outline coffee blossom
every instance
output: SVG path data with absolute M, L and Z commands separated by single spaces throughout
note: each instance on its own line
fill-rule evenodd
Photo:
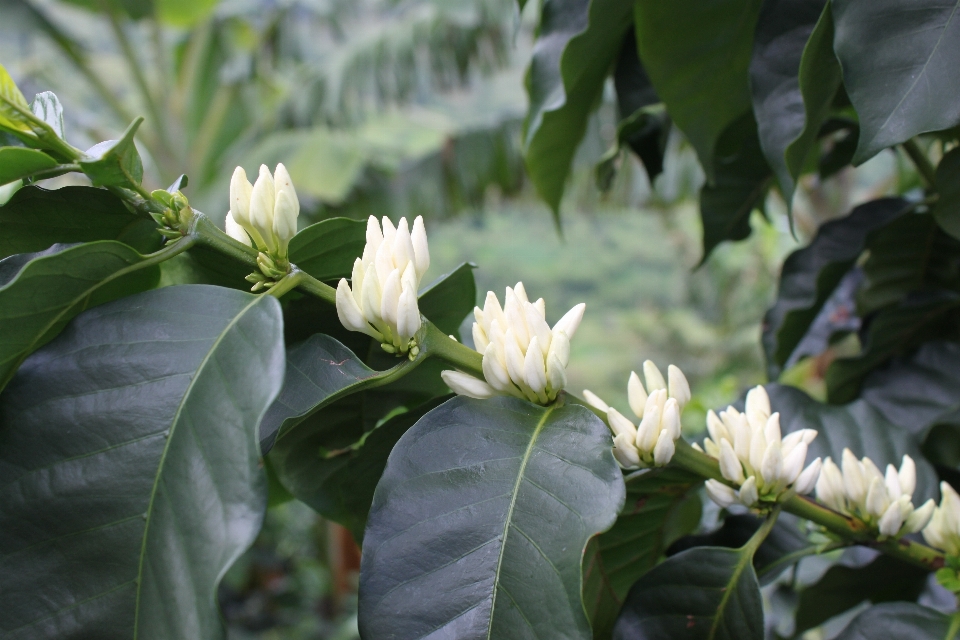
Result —
M 960 496 L 947 482 L 941 482 L 941 502 L 933 511 L 930 521 L 922 531 L 924 539 L 932 546 L 942 550 L 949 556 L 960 556 Z
M 237 167 L 232 177 L 230 187 L 230 209 L 228 213 L 226 226 L 228 234 L 239 241 L 256 248 L 272 258 L 271 262 L 286 260 L 290 241 L 296 233 L 300 204 L 289 174 L 283 164 L 278 164 L 272 176 L 266 165 L 261 165 L 256 183 L 251 185 L 242 167 Z M 243 234 L 250 236 L 245 241 Z

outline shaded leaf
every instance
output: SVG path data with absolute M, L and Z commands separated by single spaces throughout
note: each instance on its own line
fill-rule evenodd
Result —
M 799 605 L 795 619 L 795 632 L 797 636 L 854 607 L 866 600 L 875 603 L 902 601 L 914 602 L 925 587 L 929 573 L 924 569 L 886 555 L 881 555 L 866 566 L 858 567 L 835 565 L 828 570 L 818 582 L 803 589 L 800 594 Z
M 502 397 L 481 401 L 458 396 L 427 414 L 400 439 L 390 457 L 375 494 L 367 525 L 361 569 L 359 619 L 361 636 L 374 638 L 467 637 L 500 638 L 591 638 L 591 632 L 581 601 L 581 556 L 590 537 L 612 525 L 624 499 L 622 475 L 612 456 L 610 431 L 591 411 L 577 405 L 544 408 L 513 398 Z
M 697 547 L 672 556 L 643 576 L 631 589 L 615 628 L 613 638 L 619 640 L 762 640 L 764 633 L 762 602 L 756 575 L 752 564 L 753 548 L 747 546 L 739 549 L 712 547 Z
M 956 2 L 934 3 L 906 3 L 899 0 L 875 0 L 871 2 L 858 2 L 854 0 L 837 0 L 832 3 L 836 32 L 834 47 L 843 69 L 844 82 L 849 97 L 859 116 L 861 131 L 854 163 L 860 164 L 883 149 L 903 142 L 920 133 L 947 129 L 960 123 L 960 93 L 954 80 L 956 70 L 960 65 L 960 23 Z
M 865 376 L 895 356 L 903 354 L 922 343 L 931 340 L 944 339 L 960 341 L 960 295 L 945 292 L 941 295 L 930 295 L 908 298 L 895 306 L 886 308 L 876 314 L 863 332 L 861 353 L 854 357 L 837 359 L 830 366 L 825 376 L 829 401 L 836 403 L 848 402 L 859 396 L 861 384 Z
M 600 159 L 595 168 L 596 181 L 599 191 L 609 191 L 617 172 L 617 166 L 623 147 L 627 144 L 640 157 L 651 181 L 663 169 L 663 156 L 668 138 L 670 119 L 662 105 L 658 104 L 639 109 L 618 124 L 615 143 Z
M 57 167 L 59 163 L 47 154 L 40 151 L 21 147 L 0 147 L 0 186 L 22 178 L 28 177 L 39 172 Z
M 630 588 L 642 575 L 656 564 L 676 538 L 692 531 L 700 523 L 701 505 L 696 490 L 703 483 L 700 477 L 675 469 L 658 469 L 642 473 L 632 474 L 625 479 L 627 492 L 624 507 L 612 529 L 591 539 L 583 558 L 583 600 L 596 638 L 609 638 L 618 613 Z
M 45 91 L 36 95 L 34 101 L 31 106 L 32 113 L 48 125 L 55 134 L 60 138 L 65 140 L 63 118 L 63 108 L 58 98 L 53 92 Z
M 153 288 L 160 274 L 154 262 L 121 243 L 112 241 L 101 241 L 76 246 L 56 245 L 39 254 L 18 254 L 0 261 L 0 388 L 6 385 L 22 361 L 32 352 L 55 337 L 69 320 L 85 309 L 123 296 Z
M 56 190 L 47 190 L 33 185 L 20 189 L 8 203 L 0 208 L 0 259 L 18 253 L 37 252 L 56 243 L 74 243 L 101 240 L 117 240 L 133 247 L 143 254 L 159 249 L 162 238 L 156 231 L 157 226 L 154 221 L 134 215 L 126 208 L 121 200 L 106 190 L 79 186 L 64 187 Z
M 588 117 L 598 103 L 609 70 L 620 54 L 623 37 L 630 28 L 633 3 L 625 0 L 545 0 L 542 7 L 538 36 L 534 46 L 526 83 L 530 101 L 524 136 L 525 155 L 528 174 L 538 192 L 558 217 L 560 201 L 575 152 L 585 132 Z
M 911 640 L 953 640 L 947 635 L 950 628 L 950 617 L 932 609 L 913 603 L 888 603 L 871 607 L 858 615 L 837 638 L 837 640 L 903 640 L 907 638 Z
M 786 201 L 791 202 L 796 180 L 807 157 L 813 149 L 817 135 L 840 81 L 840 69 L 832 50 L 833 31 L 831 15 L 825 0 L 766 0 L 758 22 L 750 68 L 750 80 L 754 113 L 758 124 L 760 142 L 767 160 L 774 171 Z
M 936 178 L 939 198 L 933 210 L 933 214 L 939 225 L 948 233 L 955 238 L 960 239 L 960 147 L 946 154 L 941 160 L 936 171 Z
M 761 150 L 755 121 L 751 113 L 747 113 L 730 125 L 717 142 L 713 162 L 713 182 L 705 183 L 700 192 L 700 207 L 703 230 L 703 256 L 700 263 L 705 262 L 714 248 L 722 242 L 728 240 L 743 240 L 751 234 L 749 219 L 753 210 L 762 206 L 771 181 L 772 172 Z
M 719 0 L 707 3 L 696 0 L 674 0 L 670 2 L 639 2 L 635 4 L 635 24 L 640 57 L 658 95 L 665 104 L 672 119 L 685 134 L 695 149 L 710 182 L 716 179 L 714 153 L 719 139 L 728 127 L 750 109 L 751 104 L 748 73 L 755 30 L 762 2 L 758 0 Z
M 626 143 L 642 161 L 651 184 L 663 169 L 663 157 L 669 131 L 669 118 L 663 109 L 653 112 L 643 110 L 660 102 L 638 55 L 635 31 L 631 29 L 624 39 L 613 74 L 620 120 L 617 133 L 618 146 Z
M 851 163 L 859 138 L 859 125 L 850 122 L 847 127 L 847 133 L 841 138 L 834 140 L 828 151 L 821 156 L 818 162 L 818 173 L 821 180 L 825 180 L 834 175 Z
M 0 399 L 0 586 L 5 594 L 0 623 L 5 638 L 225 638 L 214 596 L 220 577 L 258 534 L 266 503 L 266 487 L 260 465 L 256 436 L 257 421 L 277 391 L 283 370 L 282 330 L 279 306 L 274 298 L 200 286 L 163 289 L 125 298 L 80 315 L 59 338 L 30 357 Z
M 290 242 L 289 250 L 290 260 L 307 273 L 320 280 L 328 280 L 344 277 L 350 277 L 355 259 L 361 256 L 366 241 L 365 236 L 366 223 L 345 218 L 331 218 L 309 226 L 298 232 Z
M 141 159 L 135 145 L 134 138 L 137 130 L 144 120 L 141 116 L 130 125 L 119 140 L 110 140 L 99 143 L 85 152 L 84 156 L 77 162 L 96 186 L 119 186 L 131 188 L 139 186 L 143 177 L 143 168 Z
M 463 263 L 452 271 L 439 277 L 420 293 L 418 303 L 421 313 L 440 329 L 446 335 L 459 335 L 459 329 L 465 317 L 472 312 L 477 300 L 477 293 L 473 271 L 477 266 L 470 263 Z
M 909 204 L 899 198 L 887 198 L 866 203 L 857 207 L 846 217 L 824 223 L 808 246 L 794 252 L 784 261 L 776 303 L 767 313 L 764 320 L 762 340 L 771 378 L 775 378 L 803 338 L 823 305 L 862 252 L 869 232 L 882 226 L 903 213 Z

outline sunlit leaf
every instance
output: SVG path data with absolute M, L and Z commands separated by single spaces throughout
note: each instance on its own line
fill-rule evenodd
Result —
M 32 129 L 22 112 L 30 112 L 30 107 L 22 93 L 3 65 L 0 63 L 0 128 L 5 128 L 17 132 L 32 134 Z
M 0 185 L 6 184 L 22 178 L 28 177 L 40 172 L 58 167 L 59 163 L 47 154 L 40 151 L 22 147 L 0 147 Z
M 120 140 L 102 142 L 89 149 L 79 161 L 80 166 L 97 186 L 118 186 L 134 188 L 140 185 L 143 177 L 143 165 L 135 145 L 134 138 L 137 130 L 143 121 L 142 117 L 136 119 L 126 130 Z

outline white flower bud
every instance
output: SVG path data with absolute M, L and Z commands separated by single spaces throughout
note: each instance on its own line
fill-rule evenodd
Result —
M 559 330 L 565 333 L 569 340 L 572 340 L 579 326 L 585 311 L 585 303 L 580 303 L 571 309 L 554 325 L 553 330 L 555 332 Z
M 820 458 L 816 458 L 802 471 L 797 479 L 793 484 L 794 490 L 801 495 L 805 495 L 811 492 L 814 488 L 821 473 L 822 462 Z
M 252 226 L 263 239 L 269 253 L 275 254 L 278 249 L 278 243 L 273 231 L 274 212 L 276 195 L 274 179 L 266 165 L 261 165 L 258 177 L 251 192 L 250 213 L 250 218 Z
M 681 409 L 689 402 L 692 397 L 688 381 L 680 369 L 674 365 L 670 364 L 668 369 L 669 395 L 677 401 Z
M 923 536 L 927 543 L 934 547 L 943 550 L 948 556 L 960 556 L 960 496 L 947 482 L 940 482 L 941 500 L 940 505 L 935 508 L 929 522 L 922 531 Z
M 885 511 L 879 521 L 878 527 L 881 535 L 888 536 L 895 536 L 899 531 L 903 521 L 900 504 L 894 501 Z
M 708 479 L 705 483 L 705 489 L 709 497 L 722 508 L 727 508 L 739 501 L 739 497 L 736 491 L 724 484 L 712 479 Z
M 661 372 L 651 360 L 646 360 L 643 364 L 643 369 L 648 393 L 652 393 L 656 390 L 663 389 L 665 391 L 668 387 Z
M 609 405 L 591 391 L 584 389 L 583 394 L 585 401 L 592 406 L 601 411 L 606 412 L 610 409 Z
M 477 399 L 484 399 L 498 395 L 494 389 L 485 382 L 467 374 L 457 371 L 445 370 L 441 372 L 441 377 L 444 382 L 454 393 Z
M 916 465 L 912 458 L 908 455 L 904 455 L 902 461 L 898 474 L 898 478 L 902 494 L 912 495 L 915 491 L 916 485 Z
M 723 477 L 739 485 L 745 481 L 742 465 L 734 452 L 732 447 L 726 439 L 720 440 L 719 449 L 720 454 L 719 459 L 721 473 Z
M 915 533 L 925 528 L 930 521 L 936 507 L 936 503 L 932 499 L 928 499 L 922 506 L 912 512 L 905 522 L 904 526 L 907 533 Z
M 758 502 L 759 498 L 756 476 L 750 476 L 741 486 L 739 492 L 739 501 L 744 505 L 748 507 L 752 507 Z
M 654 463 L 658 466 L 665 466 L 672 458 L 675 452 L 675 440 L 669 431 L 663 429 L 659 435 L 653 453 Z
M 411 237 L 415 258 L 416 272 L 421 276 L 427 272 L 430 264 L 430 257 L 426 234 L 422 216 L 416 216 L 414 223 Z
M 631 372 L 628 382 L 627 388 L 628 392 L 628 402 L 631 409 L 637 417 L 639 419 L 643 417 L 643 413 L 648 395 L 640 380 L 639 376 L 635 372 Z
M 231 212 L 228 212 L 225 221 L 225 232 L 232 238 L 248 246 L 253 246 L 251 239 L 247 232 L 236 222 Z
M 627 434 L 619 434 L 614 439 L 614 447 L 613 452 L 615 458 L 621 466 L 628 469 L 638 467 L 640 463 L 639 453 L 631 440 Z
M 637 432 L 637 428 L 630 421 L 614 408 L 608 408 L 606 413 L 609 424 L 615 435 L 628 434 L 632 442 L 636 442 Z

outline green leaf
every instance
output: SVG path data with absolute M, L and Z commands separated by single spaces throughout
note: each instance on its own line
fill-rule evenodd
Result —
M 144 257 L 126 245 L 115 241 L 101 241 L 75 246 L 56 245 L 38 254 L 18 254 L 0 261 L 0 390 L 9 381 L 22 361 L 32 352 L 55 337 L 72 318 L 84 310 L 108 301 L 152 288 L 157 282 L 159 275 L 155 259 Z
M 743 240 L 751 234 L 749 219 L 753 210 L 762 206 L 771 181 L 771 170 L 761 150 L 755 121 L 750 113 L 746 113 L 727 128 L 717 143 L 713 160 L 713 182 L 704 184 L 700 193 L 700 206 L 703 229 L 703 245 L 704 251 L 701 264 L 705 262 L 714 248 L 722 242 L 728 240 Z
M 614 631 L 615 640 L 638 638 L 646 640 L 763 640 L 764 634 L 762 602 L 757 579 L 752 562 L 754 547 L 748 545 L 738 549 L 711 547 L 697 547 L 671 557 L 644 575 L 630 591 Z
M 918 292 L 934 292 L 945 289 L 960 293 L 960 241 L 946 234 L 930 214 L 914 214 L 902 216 L 870 234 L 866 244 L 868 257 L 863 266 L 865 282 L 858 296 L 858 312 L 863 317 L 886 306 L 897 304 L 909 295 Z
M 859 355 L 835 360 L 830 366 L 825 376 L 829 401 L 835 403 L 848 402 L 859 396 L 861 384 L 865 376 L 895 356 L 901 355 L 924 342 L 937 339 L 960 340 L 960 295 L 945 292 L 908 298 L 896 306 L 883 309 L 873 317 L 862 339 L 863 346 Z
M 8 203 L 0 208 L 0 259 L 14 254 L 40 251 L 56 243 L 74 243 L 101 240 L 117 240 L 133 247 L 143 254 L 159 249 L 161 238 L 156 231 L 157 225 L 152 220 L 134 215 L 126 208 L 121 200 L 106 190 L 79 186 L 50 190 L 32 186 L 21 188 Z M 0 159 L 4 155 L 0 149 Z
M 787 202 L 791 203 L 796 181 L 808 157 L 815 147 L 818 132 L 841 81 L 840 67 L 833 52 L 833 23 L 828 3 L 821 0 L 777 0 L 765 3 L 758 23 L 750 69 L 753 108 L 758 124 L 760 141 L 766 158 L 774 172 Z
M 873 606 L 859 614 L 844 630 L 836 640 L 935 640 L 953 640 L 956 631 L 951 625 L 951 618 L 935 610 L 913 603 L 901 603 L 897 602 Z
M 887 198 L 866 203 L 855 208 L 846 217 L 824 223 L 808 246 L 793 253 L 784 261 L 776 303 L 765 315 L 762 340 L 771 378 L 775 379 L 804 337 L 826 301 L 863 251 L 868 234 L 904 213 L 909 204 L 899 198 Z
M 32 113 L 48 125 L 55 134 L 61 139 L 65 139 L 63 119 L 63 109 L 58 97 L 52 92 L 46 91 L 36 95 L 34 101 L 31 106 Z
M 439 277 L 420 293 L 418 302 L 421 313 L 446 335 L 459 335 L 459 329 L 465 317 L 472 312 L 477 300 L 477 293 L 473 271 L 477 266 L 471 263 L 463 263 L 452 271 Z
M 714 150 L 722 134 L 730 125 L 750 109 L 751 104 L 748 73 L 755 30 L 762 2 L 758 0 L 717 0 L 707 3 L 697 0 L 673 0 L 669 2 L 635 2 L 635 24 L 640 57 L 655 88 L 676 125 L 684 132 L 696 151 L 711 183 L 715 178 Z
M 933 214 L 939 225 L 948 233 L 955 238 L 960 239 L 960 147 L 946 154 L 941 160 L 936 171 L 936 180 L 939 193 L 939 198 L 933 210 Z
M 3 65 L 0 63 L 0 128 L 5 128 L 11 131 L 32 134 L 33 130 L 28 121 L 21 112 L 30 112 L 30 107 L 22 93 Z
M 513 398 L 502 397 L 481 401 L 458 396 L 427 414 L 399 440 L 378 485 L 366 530 L 360 582 L 359 625 L 363 638 L 467 637 L 472 638 L 591 638 L 591 630 L 581 602 L 581 556 L 590 537 L 612 525 L 625 497 L 621 473 L 612 456 L 610 431 L 593 413 L 578 405 L 544 408 Z
M 668 138 L 670 121 L 662 105 L 658 104 L 639 109 L 618 124 L 615 143 L 600 159 L 595 168 L 596 182 L 599 190 L 605 192 L 610 189 L 617 172 L 617 165 L 623 148 L 628 145 L 640 158 L 644 165 L 650 180 L 663 170 L 663 156 Z
M 217 0 L 156 0 L 156 13 L 160 20 L 172 26 L 184 28 L 192 27 L 210 16 L 217 4 Z
M 811 629 L 867 600 L 873 603 L 900 601 L 915 602 L 926 585 L 929 573 L 924 569 L 886 555 L 881 555 L 863 567 L 836 565 L 830 568 L 817 583 L 803 589 L 800 594 L 799 605 L 795 619 L 795 634 L 799 636 Z
M 289 249 L 290 260 L 307 273 L 320 280 L 328 280 L 344 277 L 350 277 L 355 259 L 361 256 L 366 241 L 365 236 L 366 223 L 345 218 L 331 218 L 309 226 L 298 232 L 290 242 Z
M 660 469 L 631 475 L 626 478 L 626 502 L 613 527 L 592 539 L 583 558 L 583 601 L 593 629 L 594 638 L 609 638 L 618 613 L 630 588 L 638 579 L 658 562 L 671 544 L 678 538 L 694 530 L 700 522 L 701 506 L 696 490 L 703 484 L 701 478 L 680 470 L 672 469 Z
M 153 0 L 64 0 L 68 3 L 91 11 L 103 13 L 111 12 L 114 13 L 121 11 L 131 18 L 137 20 L 154 15 L 154 5 Z
M 22 178 L 29 177 L 36 173 L 57 167 L 59 163 L 47 154 L 40 151 L 22 147 L 0 147 L 0 186 Z
M 764 385 L 770 397 L 771 405 L 780 415 L 783 435 L 805 428 L 817 430 L 819 436 L 810 444 L 808 459 L 829 456 L 839 463 L 844 448 L 849 448 L 858 457 L 868 456 L 883 470 L 889 463 L 899 467 L 905 453 L 915 460 L 917 470 L 917 484 L 913 503 L 918 506 L 928 499 L 938 497 L 938 481 L 935 471 L 925 459 L 912 433 L 902 426 L 889 421 L 880 411 L 861 399 L 839 406 L 818 402 L 799 389 L 777 384 L 768 384 Z
M 837 0 L 832 3 L 836 30 L 834 47 L 843 69 L 844 86 L 859 116 L 861 131 L 854 164 L 860 164 L 883 149 L 903 142 L 920 133 L 950 128 L 960 123 L 960 97 L 955 80 L 955 71 L 960 65 L 960 33 L 957 1 L 919 4 L 898 0 L 875 0 L 871 2 Z
M 608 73 L 619 55 L 623 38 L 630 28 L 633 3 L 625 0 L 545 0 L 542 7 L 540 26 L 526 80 L 530 103 L 525 125 L 524 142 L 527 171 L 539 194 L 553 210 L 555 217 L 559 222 L 559 207 L 574 155 L 585 133 L 588 117 L 597 105 Z
M 377 483 L 381 477 L 391 451 L 402 435 L 429 411 L 449 399 L 447 395 L 390 418 L 349 445 L 338 449 L 330 449 L 333 431 L 348 430 L 350 439 L 356 438 L 356 428 L 359 423 L 359 406 L 335 407 L 323 412 L 324 422 L 322 429 L 297 429 L 288 437 L 282 438 L 271 452 L 269 458 L 281 480 L 281 484 L 299 500 L 310 506 L 324 517 L 342 524 L 349 529 L 358 543 L 362 542 L 364 530 Z
M 126 130 L 120 140 L 115 141 L 111 140 L 102 142 L 87 150 L 79 164 L 96 186 L 118 186 L 133 188 L 140 186 L 143 175 L 143 166 L 134 141 L 136 132 L 144 118 L 138 117 Z
M 888 366 L 874 371 L 866 377 L 862 385 L 861 398 L 879 410 L 890 421 L 906 428 L 921 438 L 933 426 L 946 423 L 960 424 L 960 343 L 940 341 L 931 341 L 923 343 L 914 353 L 893 359 Z
M 283 370 L 282 320 L 276 299 L 213 287 L 187 286 L 153 291 L 119 300 L 80 315 L 59 338 L 30 357 L 0 399 L 0 585 L 6 597 L 0 613 L 0 632 L 6 638 L 226 638 L 215 600 L 220 577 L 257 536 L 266 506 L 266 489 L 256 438 L 257 421 L 278 390 Z

